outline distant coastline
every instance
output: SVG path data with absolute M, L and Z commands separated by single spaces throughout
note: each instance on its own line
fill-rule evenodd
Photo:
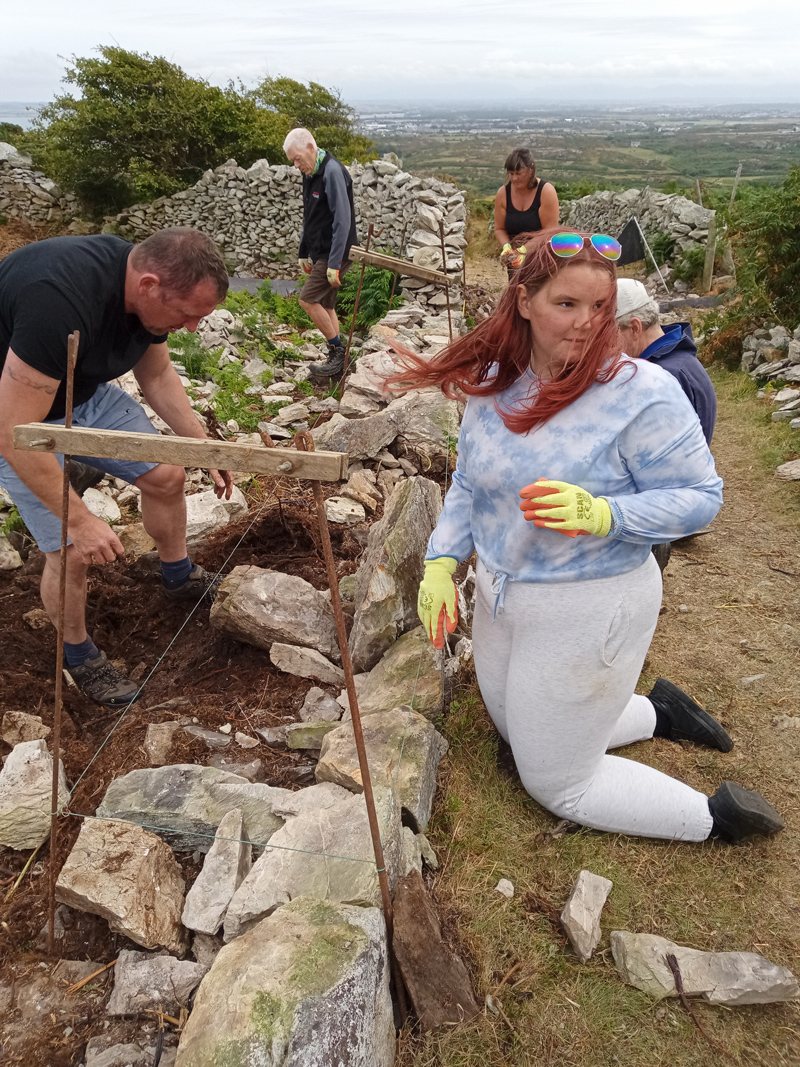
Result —
M 46 102 L 0 101 L 0 123 L 12 123 L 27 129 L 31 126 L 36 113 Z

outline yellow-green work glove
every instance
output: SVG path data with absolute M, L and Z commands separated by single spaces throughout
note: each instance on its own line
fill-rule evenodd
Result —
M 337 288 L 341 286 L 338 269 L 334 269 L 328 268 L 326 273 L 328 283 L 333 287 Z
M 523 501 L 520 506 L 527 520 L 532 521 L 536 527 L 553 529 L 573 537 L 582 534 L 591 534 L 604 537 L 610 533 L 612 522 L 612 513 L 607 500 L 602 497 L 595 498 L 585 490 L 572 484 L 554 480 L 541 479 L 519 491 Z
M 504 264 L 512 269 L 518 269 L 524 262 L 527 250 L 525 245 L 515 249 L 508 243 L 503 246 L 500 257 Z
M 457 559 L 450 557 L 440 557 L 435 559 L 425 561 L 425 574 L 419 588 L 418 599 L 418 614 L 428 636 L 435 648 L 440 649 L 444 646 L 444 625 L 449 633 L 454 633 L 458 621 L 457 604 L 457 592 L 452 576 L 458 564 Z
M 309 258 L 300 257 L 297 262 L 305 274 L 310 274 L 313 266 L 312 260 Z

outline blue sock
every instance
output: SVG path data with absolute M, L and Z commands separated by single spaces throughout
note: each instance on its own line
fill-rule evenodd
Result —
M 97 657 L 100 653 L 98 648 L 94 644 L 91 639 L 87 637 L 83 642 L 75 644 L 64 642 L 63 647 L 64 659 L 68 668 L 80 666 L 88 659 Z
M 338 334 L 334 337 L 327 340 L 329 345 L 340 346 L 342 345 L 340 334 Z
M 175 588 L 184 583 L 192 572 L 193 566 L 188 555 L 183 559 L 178 561 L 170 562 L 161 561 L 161 567 L 162 577 L 164 584 L 167 588 Z

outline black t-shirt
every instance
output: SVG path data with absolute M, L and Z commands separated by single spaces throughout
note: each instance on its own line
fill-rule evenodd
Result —
M 112 380 L 133 368 L 152 344 L 165 341 L 168 335 L 155 336 L 146 330 L 136 315 L 125 313 L 124 298 L 126 267 L 132 245 L 113 234 L 82 237 L 56 237 L 25 246 L 0 261 L 0 374 L 9 348 L 26 364 L 61 382 L 47 419 L 63 418 L 65 412 L 67 336 L 76 329 L 81 331 L 74 383 L 74 406 L 89 400 L 100 384 Z

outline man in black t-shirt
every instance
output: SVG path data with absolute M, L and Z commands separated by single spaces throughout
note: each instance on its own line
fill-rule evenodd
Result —
M 132 369 L 145 400 L 178 436 L 207 437 L 170 362 L 166 336 L 183 327 L 193 331 L 227 293 L 228 275 L 218 249 L 203 233 L 182 227 L 159 231 L 136 247 L 112 235 L 54 238 L 23 247 L 0 262 L 0 484 L 7 489 L 46 559 L 41 584 L 42 601 L 54 623 L 57 617 L 60 561 L 62 477 L 59 456 L 13 449 L 13 426 L 29 422 L 64 421 L 67 336 L 76 329 L 81 332 L 74 384 L 73 425 L 156 433 L 142 406 L 111 382 Z M 138 696 L 138 687 L 112 665 L 87 635 L 85 617 L 87 567 L 113 561 L 125 551 L 110 525 L 93 515 L 73 491 L 69 503 L 66 606 L 64 629 L 65 665 L 81 691 L 100 704 L 127 705 Z M 77 457 L 140 489 L 143 525 L 158 546 L 164 591 L 172 598 L 196 600 L 216 584 L 198 565 L 192 565 L 186 550 L 185 470 L 171 465 Z M 229 472 L 209 471 L 217 495 L 230 497 L 233 483 Z

